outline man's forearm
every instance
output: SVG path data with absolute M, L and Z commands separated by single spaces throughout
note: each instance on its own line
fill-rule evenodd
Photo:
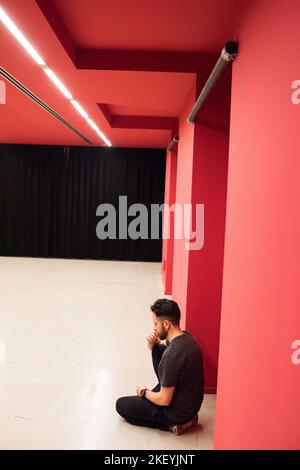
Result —
M 144 397 L 153 403 L 160 406 L 167 406 L 167 405 L 163 400 L 163 396 L 162 398 L 161 392 L 155 392 L 148 390 L 147 390 Z

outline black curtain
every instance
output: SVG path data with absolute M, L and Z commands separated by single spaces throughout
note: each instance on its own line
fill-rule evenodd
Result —
M 161 225 L 159 239 L 150 239 L 150 204 L 162 204 L 164 200 L 165 149 L 103 148 L 19 145 L 0 145 L 0 255 L 5 256 L 49 257 L 60 258 L 103 259 L 160 261 L 162 248 L 161 235 Z M 127 196 L 128 207 L 135 203 L 142 203 L 148 208 L 149 218 L 149 239 L 119 239 L 117 226 L 117 238 L 101 240 L 96 236 L 96 225 L 102 218 L 96 215 L 96 208 L 103 203 L 113 204 L 116 209 L 118 222 L 118 202 L 121 195 Z M 136 217 L 127 217 L 129 222 Z

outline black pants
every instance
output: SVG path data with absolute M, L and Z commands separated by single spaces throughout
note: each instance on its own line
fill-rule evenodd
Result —
M 148 400 L 137 396 L 120 397 L 116 403 L 116 410 L 125 420 L 134 425 L 145 426 L 153 428 L 157 428 L 168 432 L 170 425 L 174 424 L 164 415 L 164 408 L 166 407 L 156 405 Z M 159 345 L 155 345 L 152 351 L 152 359 L 153 367 L 159 382 L 158 372 L 158 366 L 166 346 Z M 157 393 L 160 389 L 160 383 L 158 383 L 152 391 Z

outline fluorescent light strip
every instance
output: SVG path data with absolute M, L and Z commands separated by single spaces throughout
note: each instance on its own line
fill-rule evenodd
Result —
M 96 131 L 100 138 L 105 142 L 107 146 L 112 147 L 112 144 L 111 143 L 106 137 L 101 130 L 97 129 L 99 130 Z
M 0 8 L 0 20 L 8 29 L 31 56 L 35 61 L 44 71 L 47 75 L 62 93 L 71 103 L 75 108 L 88 123 L 96 132 L 101 139 L 105 142 L 107 146 L 112 146 L 111 142 L 109 141 L 103 133 L 89 116 L 79 103 L 75 100 L 70 92 L 60 80 L 54 72 L 47 66 L 45 62 L 25 37 L 1 7 Z
M 98 127 L 91 118 L 87 118 L 87 121 L 90 126 L 96 131 L 100 130 L 99 129 Z
M 29 42 L 4 11 L 0 6 L 0 19 L 2 22 L 9 30 L 15 37 L 19 42 L 31 56 L 35 61 L 38 65 L 45 65 L 44 61 L 34 48 L 33 48 Z
M 71 94 L 63 84 L 52 70 L 47 67 L 44 67 L 44 71 L 57 87 L 63 94 L 68 100 L 72 100 L 73 98 Z
M 101 138 L 107 145 L 108 146 L 112 146 L 111 142 L 109 141 L 103 133 L 94 122 L 92 119 L 88 118 L 87 121 L 89 124 L 97 133 Z
M 69 101 L 71 102 L 71 103 L 75 108 L 82 116 L 84 119 L 88 119 L 89 117 L 87 113 L 86 112 L 76 100 L 73 99 Z

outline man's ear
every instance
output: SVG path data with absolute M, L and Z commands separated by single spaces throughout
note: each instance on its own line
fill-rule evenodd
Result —
M 165 319 L 163 322 L 164 326 L 165 329 L 169 329 L 170 325 L 170 322 L 169 321 Z

